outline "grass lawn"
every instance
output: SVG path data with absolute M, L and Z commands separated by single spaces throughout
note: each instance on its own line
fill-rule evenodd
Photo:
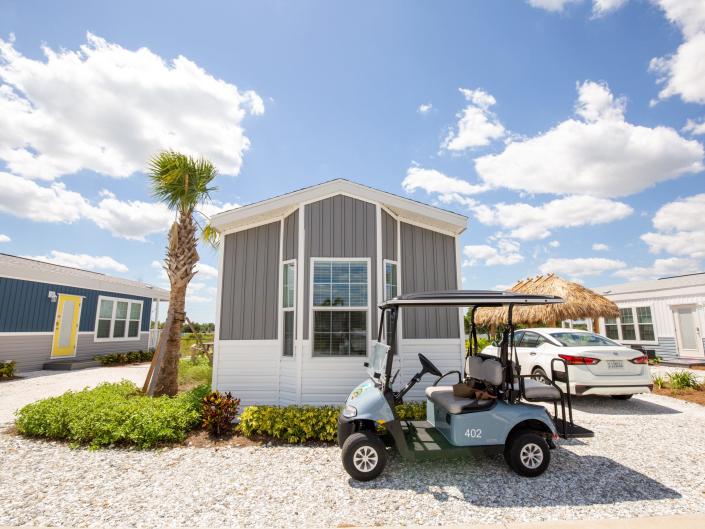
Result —
M 194 363 L 188 358 L 182 358 L 179 365 L 179 391 L 182 392 L 188 391 L 202 384 L 211 384 L 212 371 L 212 367 L 208 364 L 207 360 L 201 357 Z
M 182 357 L 190 357 L 191 353 L 191 345 L 195 344 L 196 340 L 192 333 L 183 334 L 181 340 L 180 353 Z M 214 333 L 206 333 L 201 335 L 203 340 L 206 343 L 214 341 Z

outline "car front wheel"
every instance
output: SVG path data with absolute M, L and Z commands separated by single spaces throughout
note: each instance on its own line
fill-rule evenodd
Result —
M 538 434 L 533 432 L 524 432 L 516 435 L 509 443 L 505 449 L 505 458 L 511 467 L 517 474 L 528 477 L 534 477 L 538 476 L 544 472 L 548 466 L 550 461 L 550 453 L 548 444 L 545 438 Z
M 387 452 L 383 442 L 376 434 L 367 432 L 357 432 L 350 435 L 343 444 L 341 457 L 343 465 L 348 474 L 354 479 L 360 481 L 368 481 L 373 479 L 380 475 L 386 465 L 387 459 Z
M 536 380 L 545 384 L 550 384 L 551 380 L 543 369 L 539 367 L 537 367 L 532 370 L 532 378 Z

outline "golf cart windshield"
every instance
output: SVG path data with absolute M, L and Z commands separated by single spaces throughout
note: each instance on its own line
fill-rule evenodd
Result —
M 380 381 L 385 371 L 387 354 L 390 349 L 388 345 L 379 342 L 375 342 L 369 360 L 367 369 L 368 375 L 376 381 Z

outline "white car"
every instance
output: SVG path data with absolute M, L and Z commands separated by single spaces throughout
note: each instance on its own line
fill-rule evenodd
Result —
M 587 331 L 562 328 L 532 328 L 515 331 L 515 344 L 522 375 L 532 375 L 538 379 L 551 379 L 551 363 L 554 358 L 562 358 L 568 366 L 571 395 L 605 395 L 624 400 L 628 399 L 634 394 L 650 392 L 653 386 L 647 357 L 638 351 L 622 345 L 604 336 Z M 565 372 L 562 361 L 554 363 L 556 373 L 555 382 L 561 389 L 565 390 Z M 496 346 L 490 345 L 483 350 L 483 354 L 499 355 Z

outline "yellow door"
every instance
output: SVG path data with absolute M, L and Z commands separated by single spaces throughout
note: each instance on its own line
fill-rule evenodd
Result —
M 81 308 L 82 297 L 73 295 L 59 294 L 55 323 L 51 357 L 58 357 L 75 356 Z

